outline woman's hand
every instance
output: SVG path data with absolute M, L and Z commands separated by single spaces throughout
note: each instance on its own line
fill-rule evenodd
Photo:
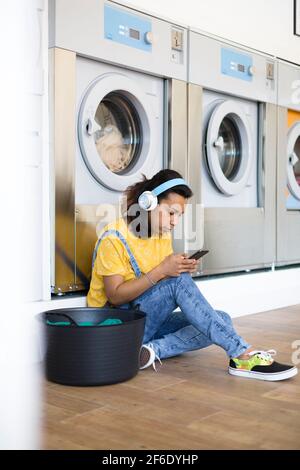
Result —
M 172 254 L 168 256 L 159 264 L 157 268 L 161 273 L 164 278 L 169 276 L 174 277 L 178 277 L 180 274 L 185 272 L 192 273 L 196 272 L 198 268 L 198 261 L 193 259 L 188 259 L 186 254 Z
M 105 292 L 109 302 L 114 305 L 120 305 L 136 298 L 152 286 L 149 283 L 149 276 L 152 281 L 157 282 L 168 277 L 177 277 L 184 272 L 192 273 L 197 271 L 199 261 L 188 259 L 186 254 L 173 254 L 168 256 L 158 265 L 149 272 L 147 273 L 148 277 L 144 276 L 128 281 L 124 281 L 124 277 L 118 274 L 107 276 L 103 276 Z

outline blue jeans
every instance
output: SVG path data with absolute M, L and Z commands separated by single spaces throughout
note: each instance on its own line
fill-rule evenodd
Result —
M 162 359 L 178 355 L 185 352 L 203 348 L 215 344 L 224 349 L 229 357 L 236 357 L 242 354 L 250 345 L 236 333 L 230 316 L 225 312 L 218 310 L 214 310 L 201 293 L 189 273 L 183 273 L 179 276 L 168 278 L 161 281 L 130 302 L 132 307 L 139 305 L 140 310 L 146 313 L 146 320 L 143 344 L 150 342 L 158 357 Z M 178 306 L 182 312 L 173 312 Z

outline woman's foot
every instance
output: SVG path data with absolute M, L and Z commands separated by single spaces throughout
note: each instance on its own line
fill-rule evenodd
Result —
M 249 359 L 249 353 L 256 350 L 256 351 L 260 349 L 250 346 L 252 347 L 250 347 L 246 350 L 244 351 L 242 355 L 238 356 L 238 359 Z
M 155 371 L 156 371 L 155 360 L 157 360 L 162 364 L 159 357 L 158 356 L 155 352 L 152 343 L 147 343 L 149 344 L 143 344 L 141 348 L 140 353 L 139 359 L 140 363 L 139 369 L 141 370 L 146 368 L 152 365 Z
M 298 369 L 294 366 L 277 363 L 273 358 L 276 354 L 276 350 L 270 350 L 266 351 L 260 350 L 253 350 L 251 347 L 251 351 L 249 350 L 237 358 L 231 358 L 229 365 L 229 374 L 241 377 L 259 379 L 257 380 L 278 381 L 287 379 L 297 375 Z

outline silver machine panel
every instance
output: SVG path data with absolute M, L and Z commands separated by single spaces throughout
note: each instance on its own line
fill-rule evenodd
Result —
M 281 266 L 300 263 L 300 67 L 283 61 L 279 61 L 278 66 L 278 103 L 277 144 L 277 242 L 276 265 Z
M 274 58 L 203 34 L 197 31 L 189 30 L 188 107 L 189 111 L 188 130 L 188 171 L 193 174 L 193 186 L 196 190 L 195 198 L 198 211 L 204 219 L 204 235 L 202 247 L 211 251 L 202 260 L 199 273 L 195 276 L 222 274 L 237 271 L 247 271 L 259 268 L 273 267 L 276 255 L 276 207 L 275 203 L 276 183 L 276 111 L 277 89 L 277 63 Z
M 92 253 L 97 236 L 96 232 L 101 226 L 102 209 L 105 204 L 113 204 L 118 208 L 119 197 L 126 186 L 139 179 L 140 173 L 145 172 L 148 177 L 163 167 L 178 170 L 187 180 L 187 29 L 183 27 L 120 5 L 110 1 L 96 0 L 54 0 L 49 3 L 49 67 L 51 179 L 51 226 L 52 230 L 51 267 L 52 292 L 58 294 L 85 290 L 89 287 Z M 118 142 L 118 151 L 113 155 L 104 154 L 104 149 L 110 148 L 104 140 L 112 138 Z M 174 240 L 174 249 L 183 251 L 186 247 L 183 237 Z M 186 231 L 188 217 L 184 216 L 183 231 Z

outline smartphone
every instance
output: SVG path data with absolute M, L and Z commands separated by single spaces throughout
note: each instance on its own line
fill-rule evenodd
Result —
M 208 250 L 199 250 L 197 251 L 187 258 L 189 259 L 193 259 L 197 260 L 208 253 L 210 251 Z

